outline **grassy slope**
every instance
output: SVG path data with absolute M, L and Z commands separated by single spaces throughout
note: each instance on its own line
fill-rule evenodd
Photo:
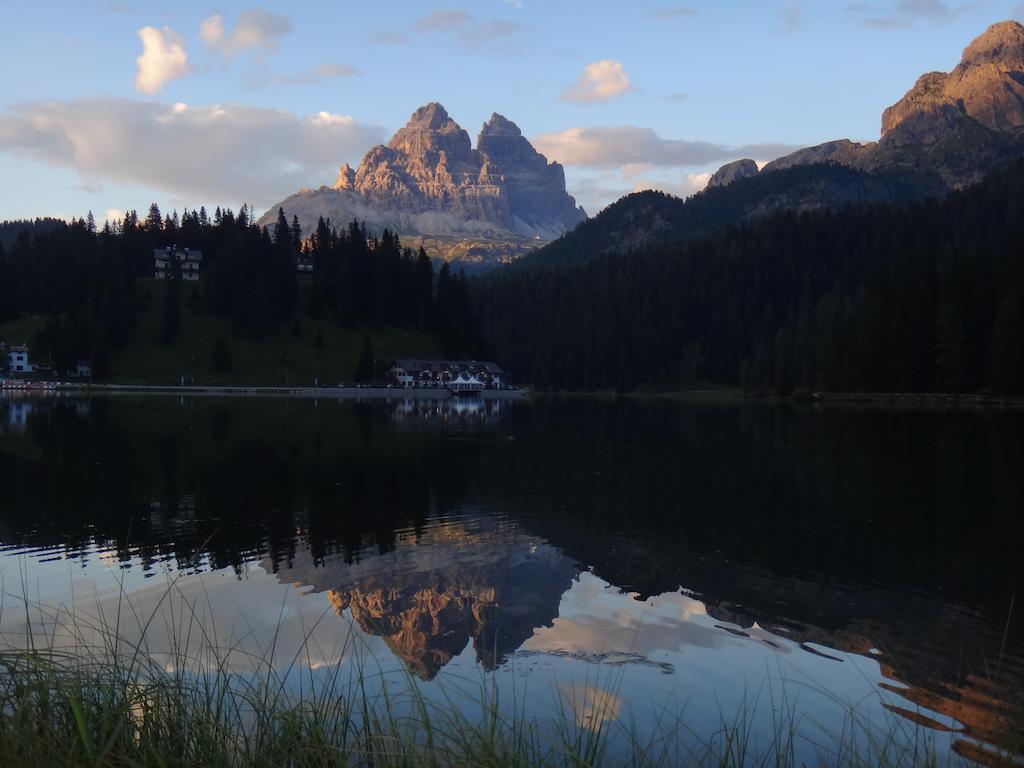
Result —
M 31 345 L 35 336 L 44 326 L 44 319 L 40 317 L 28 317 L 6 323 L 0 324 L 0 342 L 10 345 L 18 345 L 22 344 Z
M 144 303 L 126 348 L 113 351 L 110 383 L 133 384 L 179 384 L 182 376 L 194 378 L 195 384 L 272 385 L 312 386 L 317 378 L 321 384 L 350 383 L 362 347 L 364 330 L 341 329 L 332 319 L 315 320 L 300 314 L 298 324 L 302 334 L 294 337 L 287 325 L 278 336 L 260 342 L 236 336 L 229 321 L 189 306 L 193 285 L 185 284 L 181 331 L 175 344 L 163 347 L 158 340 L 166 282 L 148 279 L 138 281 L 137 290 Z M 436 339 L 418 332 L 402 329 L 381 328 L 369 330 L 378 361 L 398 356 L 435 356 L 439 353 Z M 29 343 L 42 324 L 41 318 L 29 318 L 0 326 L 0 340 Z M 217 373 L 212 362 L 213 349 L 218 336 L 227 340 L 233 367 L 230 373 Z M 323 340 L 322 348 L 317 345 L 318 330 Z

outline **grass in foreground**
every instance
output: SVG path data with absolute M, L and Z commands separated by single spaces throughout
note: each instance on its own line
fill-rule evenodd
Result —
M 28 633 L 24 648 L 0 649 L 0 765 L 9 768 L 88 766 L 96 768 L 215 766 L 227 768 L 370 766 L 377 768 L 439 768 L 443 766 L 540 766 L 546 768 L 700 766 L 801 766 L 807 751 L 795 702 L 772 695 L 771 743 L 758 746 L 753 735 L 756 703 L 731 717 L 721 716 L 721 727 L 711 734 L 692 734 L 680 713 L 668 707 L 642 738 L 598 682 L 588 683 L 581 697 L 560 698 L 550 717 L 530 716 L 522 702 L 500 705 L 496 678 L 482 676 L 479 685 L 428 697 L 410 676 L 389 688 L 371 659 L 349 646 L 335 650 L 340 659 L 348 652 L 357 659 L 350 665 L 335 664 L 315 674 L 310 660 L 323 654 L 308 639 L 285 665 L 271 663 L 276 638 L 265 656 L 246 651 L 238 644 L 220 648 L 195 617 L 175 624 L 180 635 L 171 640 L 172 654 L 149 654 L 145 632 L 161 623 L 156 614 L 139 615 L 126 597 L 113 626 L 129 615 L 147 629 L 134 647 L 107 624 L 98 625 L 60 611 L 45 617 L 53 634 L 43 638 Z M 852 710 L 842 733 L 814 747 L 814 765 L 859 768 L 869 766 L 929 766 L 969 764 L 956 754 L 939 756 L 930 739 L 896 718 L 880 730 L 860 720 Z M 57 623 L 70 632 L 74 642 L 53 645 Z M 1021 765 L 1012 759 L 994 757 L 987 765 Z M 41 610 L 25 603 L 26 616 Z
M 742 715 L 702 741 L 687 733 L 682 723 L 669 718 L 655 737 L 640 743 L 625 726 L 612 722 L 601 696 L 584 703 L 584 716 L 570 703 L 551 721 L 532 720 L 520 713 L 502 714 L 484 686 L 480 718 L 464 715 L 464 702 L 439 704 L 420 695 L 412 682 L 397 694 L 382 692 L 362 675 L 348 685 L 336 677 L 325 684 L 311 684 L 300 696 L 290 693 L 271 675 L 190 675 L 162 670 L 141 658 L 88 662 L 77 656 L 46 653 L 7 653 L 0 655 L 0 763 L 11 768 L 53 766 L 244 766 L 263 767 L 374 766 L 379 768 L 461 766 L 637 766 L 798 766 L 796 726 L 788 720 L 778 724 L 775 741 L 764 751 L 755 753 Z M 955 756 L 940 759 L 926 744 L 908 748 L 901 734 L 871 738 L 855 749 L 852 730 L 834 745 L 821 748 L 818 765 L 857 768 L 869 766 L 929 766 L 966 764 Z M 616 738 L 620 749 L 609 750 Z

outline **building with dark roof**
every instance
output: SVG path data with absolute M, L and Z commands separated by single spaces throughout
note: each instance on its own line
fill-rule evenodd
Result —
M 172 245 L 170 247 L 154 249 L 154 278 L 159 279 L 168 279 L 172 277 L 176 261 L 180 268 L 182 280 L 198 281 L 202 270 L 203 258 L 201 251 L 185 248 L 181 251 L 177 250 L 176 246 Z
M 481 389 L 502 389 L 507 387 L 503 370 L 495 363 L 487 361 L 471 361 L 433 360 L 409 358 L 399 358 L 394 361 L 388 372 L 392 382 L 402 388 L 422 388 L 449 389 L 461 391 L 477 391 Z

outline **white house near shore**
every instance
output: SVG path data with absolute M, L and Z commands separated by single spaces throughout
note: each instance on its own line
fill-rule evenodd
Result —
M 8 362 L 9 370 L 13 373 L 30 373 L 36 369 L 29 359 L 29 347 L 22 345 L 16 345 L 8 348 Z
M 168 279 L 172 277 L 174 262 L 177 261 L 180 267 L 181 279 L 189 281 L 198 281 L 203 261 L 202 252 L 186 248 L 180 253 L 173 244 L 169 247 L 154 249 L 154 278 L 159 279 Z

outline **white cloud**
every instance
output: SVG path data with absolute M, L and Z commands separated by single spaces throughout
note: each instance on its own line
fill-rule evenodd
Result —
M 200 37 L 205 45 L 212 48 L 216 48 L 222 46 L 225 42 L 226 38 L 222 16 L 219 14 L 215 14 L 201 21 L 200 28 Z
M 108 208 L 103 215 L 103 220 L 111 223 L 111 224 L 123 220 L 126 212 L 124 209 L 114 208 Z
M 167 81 L 180 77 L 188 71 L 187 55 L 182 38 L 167 26 L 161 30 L 148 26 L 137 30 L 143 45 L 143 53 L 136 58 L 137 70 L 135 81 L 136 89 L 145 93 L 153 94 L 160 90 Z
M 621 63 L 611 60 L 602 60 L 587 65 L 577 81 L 566 88 L 562 95 L 563 100 L 585 103 L 606 102 L 625 93 L 631 89 L 631 84 Z
M 89 183 L 108 182 L 136 184 L 174 194 L 191 201 L 251 202 L 265 207 L 302 187 L 332 181 L 338 164 L 344 160 L 355 161 L 370 146 L 384 138 L 380 127 L 364 125 L 350 117 L 324 112 L 305 117 L 281 110 L 234 105 L 194 107 L 179 103 L 172 105 L 126 99 L 84 99 L 23 104 L 0 114 L 0 151 L 19 151 L 47 164 L 74 169 Z
M 634 165 L 697 167 L 747 156 L 774 158 L 794 150 L 793 146 L 768 143 L 732 147 L 709 142 L 668 139 L 661 138 L 653 129 L 633 126 L 615 127 L 571 128 L 560 132 L 542 134 L 533 139 L 534 146 L 549 158 L 570 166 L 597 168 L 617 168 Z
M 276 52 L 282 38 L 292 31 L 292 22 L 288 17 L 258 8 L 241 11 L 233 32 L 227 33 L 221 14 L 214 14 L 203 21 L 200 26 L 200 37 L 207 47 L 229 58 L 247 51 L 253 51 L 258 55 Z

